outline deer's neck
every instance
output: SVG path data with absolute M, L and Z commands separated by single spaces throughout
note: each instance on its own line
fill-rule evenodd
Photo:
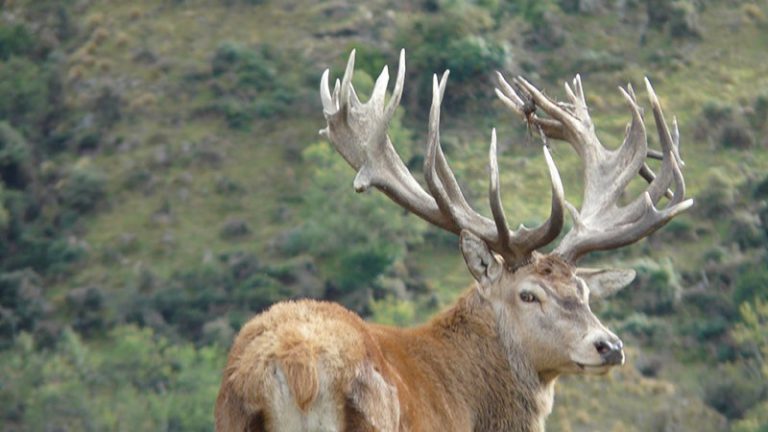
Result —
M 428 325 L 436 338 L 453 347 L 451 357 L 443 365 L 456 382 L 455 388 L 459 390 L 458 398 L 462 399 L 473 413 L 475 430 L 486 430 L 535 432 L 544 431 L 544 421 L 551 411 L 554 394 L 555 376 L 543 377 L 538 374 L 526 355 L 515 342 L 501 337 L 502 332 L 494 309 L 472 289 L 461 297 L 453 307 L 437 316 Z M 505 328 L 506 333 L 516 329 Z

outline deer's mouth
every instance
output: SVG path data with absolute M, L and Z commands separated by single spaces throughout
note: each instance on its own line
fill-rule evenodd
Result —
M 580 372 L 588 374 L 602 374 L 606 373 L 610 370 L 613 365 L 608 363 L 592 364 L 587 364 L 578 362 L 574 362 L 578 368 Z

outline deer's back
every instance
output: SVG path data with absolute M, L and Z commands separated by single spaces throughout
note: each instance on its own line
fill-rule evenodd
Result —
M 340 306 L 332 303 L 305 300 L 276 304 L 267 311 L 255 317 L 244 326 L 237 337 L 230 353 L 216 407 L 217 431 L 293 431 L 396 430 L 399 417 L 399 406 L 396 389 L 386 377 L 385 366 L 378 347 L 362 319 Z

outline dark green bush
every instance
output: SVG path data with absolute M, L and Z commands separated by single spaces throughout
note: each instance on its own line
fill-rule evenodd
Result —
M 752 191 L 753 198 L 764 199 L 768 198 L 768 174 L 762 180 L 758 182 L 756 186 L 755 186 Z
M 451 70 L 451 79 L 460 83 L 469 81 L 490 71 L 499 69 L 503 65 L 506 53 L 504 48 L 496 42 L 476 35 L 469 35 L 458 39 L 450 40 L 444 48 L 443 53 L 445 60 L 445 68 Z
M 702 30 L 699 21 L 698 12 L 694 4 L 688 0 L 679 0 L 671 2 L 669 10 L 668 31 L 671 36 L 677 38 L 702 38 Z
M 40 133 L 36 128 L 48 111 L 48 76 L 39 65 L 27 59 L 18 57 L 12 57 L 8 61 L 0 63 L 0 120 L 6 120 L 22 131 L 25 135 L 30 136 L 28 132 Z
M 566 27 L 562 26 L 560 13 L 553 8 L 534 15 L 529 20 L 531 27 L 529 31 L 526 35 L 526 44 L 533 49 L 542 50 L 554 50 L 564 45 L 567 40 L 568 35 L 564 29 Z
M 36 323 L 44 317 L 47 303 L 43 296 L 41 278 L 32 270 L 21 270 L 7 273 L 0 273 L 0 350 L 10 346 L 15 336 L 22 331 L 31 331 L 35 329 Z
M 167 323 L 173 326 L 183 336 L 195 340 L 200 336 L 203 325 L 211 319 L 217 309 L 225 306 L 227 301 L 225 294 L 225 289 L 232 285 L 232 280 L 215 266 L 206 266 L 198 269 L 177 273 L 168 282 L 168 288 L 157 293 L 153 299 L 153 305 Z
M 376 249 L 372 249 L 364 247 L 353 248 L 341 255 L 337 272 L 332 279 L 343 293 L 348 293 L 357 289 L 368 286 L 388 267 L 393 263 L 393 253 L 383 248 Z
M 646 8 L 650 26 L 659 29 L 666 29 L 672 37 L 679 38 L 689 37 L 694 38 L 701 38 L 702 32 L 698 20 L 698 12 L 693 1 L 687 0 L 677 0 L 673 1 L 663 0 L 646 0 Z
M 252 230 L 246 220 L 236 218 L 226 220 L 219 230 L 219 234 L 222 239 L 231 240 L 239 239 L 247 236 Z
M 720 145 L 724 148 L 729 148 L 742 150 L 750 148 L 754 146 L 754 139 L 751 133 L 744 125 L 738 123 L 736 124 L 729 124 L 724 126 L 720 135 Z
M 243 307 L 252 312 L 257 313 L 267 308 L 276 302 L 290 298 L 292 293 L 286 287 L 286 285 L 263 273 L 257 273 L 236 284 L 232 290 L 232 302 Z
M 4 121 L 0 121 L 0 180 L 6 185 L 11 188 L 24 188 L 31 179 L 31 149 L 28 143 L 22 135 L 8 123 Z
M 756 97 L 752 105 L 751 113 L 749 113 L 748 118 L 753 129 L 759 131 L 764 131 L 768 125 L 768 94 L 763 94 Z
M 98 95 L 93 102 L 93 108 L 96 115 L 96 119 L 97 123 L 100 128 L 108 128 L 112 126 L 120 120 L 122 116 L 122 107 L 125 103 L 119 93 L 111 87 L 107 86 L 102 88 Z
M 399 33 L 396 46 L 410 47 L 408 69 L 416 71 L 411 76 L 415 78 L 406 83 L 411 89 L 403 94 L 411 104 L 428 105 L 432 96 L 432 73 L 440 73 L 447 69 L 451 70 L 450 81 L 452 90 L 445 93 L 444 109 L 461 109 L 469 99 L 485 94 L 487 86 L 480 86 L 484 76 L 502 68 L 506 59 L 506 48 L 498 42 L 482 35 L 484 29 L 481 20 L 473 20 L 473 15 L 456 10 L 449 10 L 442 14 L 423 16 L 413 20 Z
M 730 215 L 733 211 L 734 206 L 736 202 L 736 186 L 730 176 L 718 168 L 710 168 L 707 173 L 707 186 L 699 196 L 697 201 L 701 214 L 713 220 L 719 218 Z
M 701 342 L 705 342 L 714 340 L 726 334 L 729 327 L 729 323 L 725 318 L 718 316 L 708 316 L 697 319 L 688 324 L 683 330 Z
M 665 325 L 657 319 L 648 317 L 648 316 L 642 313 L 632 313 L 620 323 L 617 329 L 620 333 L 628 333 L 633 335 L 648 343 L 652 343 L 663 336 L 665 332 Z
M 735 115 L 733 107 L 727 105 L 723 105 L 719 102 L 707 102 L 702 108 L 700 116 L 705 120 L 701 124 L 717 127 L 733 122 Z
M 750 408 L 760 401 L 763 384 L 758 380 L 754 379 L 736 365 L 723 365 L 713 372 L 706 375 L 704 383 L 704 401 L 713 408 L 730 419 L 740 418 Z
M 103 333 L 106 329 L 105 306 L 105 295 L 103 290 L 98 287 L 84 287 L 74 289 L 69 291 L 66 296 L 66 303 L 73 329 L 85 336 L 92 336 Z
M 106 199 L 106 176 L 100 172 L 94 170 L 84 169 L 75 169 L 63 180 L 59 192 L 59 199 L 62 206 L 81 214 L 89 213 L 93 210 Z
M 30 268 L 44 276 L 53 275 L 62 275 L 70 269 L 72 264 L 80 260 L 87 254 L 82 244 L 65 237 L 63 233 L 57 233 L 63 237 L 55 237 L 56 228 L 43 223 L 35 224 L 27 224 L 21 219 L 24 215 L 19 215 L 19 211 L 26 211 L 27 204 L 16 202 L 11 204 L 12 212 L 10 228 L 9 243 L 0 242 L 0 247 L 11 248 L 14 252 L 10 254 L 6 254 L 0 262 L 0 268 L 9 271 Z
M 762 247 L 766 242 L 765 231 L 759 216 L 747 211 L 740 211 L 733 215 L 730 225 L 728 239 L 736 244 L 743 250 Z
M 26 27 L 22 24 L 8 25 L 3 24 L 0 28 L 0 61 L 6 61 L 12 56 L 20 56 L 29 55 L 33 53 L 37 45 L 36 40 Z
M 699 311 L 701 316 L 717 316 L 722 317 L 730 322 L 734 321 L 738 316 L 738 311 L 737 306 L 727 294 L 717 290 L 711 289 L 706 291 L 700 290 L 696 290 L 686 294 L 683 301 L 688 308 L 694 309 Z
M 768 265 L 765 263 L 760 263 L 746 268 L 739 272 L 735 284 L 733 295 L 733 300 L 735 304 L 739 305 L 745 302 L 751 302 L 758 298 L 768 301 Z
M 673 311 L 677 302 L 677 290 L 672 280 L 672 276 L 669 269 L 646 267 L 644 266 L 637 269 L 637 277 L 631 288 L 622 290 L 617 294 L 616 299 L 626 303 L 628 308 L 632 310 L 638 310 L 650 315 L 656 315 L 667 314 Z
M 276 51 L 267 45 L 251 48 L 232 42 L 225 42 L 218 47 L 211 60 L 211 75 L 210 87 L 216 98 L 207 108 L 224 116 L 230 128 L 239 129 L 247 128 L 252 120 L 259 118 L 267 118 L 284 113 L 296 98 L 296 92 L 287 76 L 278 72 L 287 66 Z
M 696 238 L 695 227 L 691 219 L 687 217 L 683 216 L 672 219 L 659 234 L 667 238 L 680 241 L 694 241 Z

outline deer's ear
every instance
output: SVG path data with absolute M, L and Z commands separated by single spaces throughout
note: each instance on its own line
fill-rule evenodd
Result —
M 576 268 L 576 275 L 584 280 L 588 286 L 592 297 L 597 298 L 604 298 L 614 294 L 628 285 L 636 278 L 636 272 L 632 269 L 606 269 Z
M 501 276 L 503 268 L 502 264 L 498 262 L 494 255 L 483 240 L 466 230 L 462 230 L 460 236 L 460 245 L 462 253 L 468 268 L 472 275 L 480 284 L 481 293 L 485 295 L 489 294 L 489 289 Z

